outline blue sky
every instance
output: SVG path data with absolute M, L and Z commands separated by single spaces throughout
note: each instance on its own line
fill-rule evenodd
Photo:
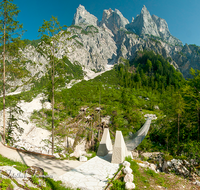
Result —
M 97 17 L 99 21 L 102 19 L 103 10 L 111 8 L 112 10 L 117 9 L 131 22 L 132 17 L 136 17 L 137 13 L 139 15 L 144 4 L 149 11 L 151 15 L 154 14 L 166 20 L 171 34 L 181 40 L 183 43 L 200 45 L 200 0 L 103 0 L 99 1 L 89 0 L 70 0 L 35 0 L 31 1 L 27 0 L 14 0 L 13 3 L 17 5 L 20 11 L 18 18 L 18 21 L 23 24 L 24 28 L 27 32 L 23 36 L 23 38 L 30 39 L 38 39 L 38 29 L 42 24 L 44 20 L 50 20 L 51 15 L 56 16 L 62 25 L 70 26 L 72 22 L 73 17 L 79 4 L 85 6 L 86 10 Z

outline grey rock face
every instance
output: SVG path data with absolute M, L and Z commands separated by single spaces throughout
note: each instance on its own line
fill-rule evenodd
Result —
M 103 13 L 102 21 L 100 22 L 100 26 L 104 25 L 103 24 L 115 34 L 116 34 L 118 30 L 122 27 L 124 28 L 129 22 L 122 14 L 119 10 L 115 9 L 115 11 L 114 11 L 110 9 L 108 10 L 104 10 Z
M 164 19 L 157 17 L 159 16 L 153 15 L 152 14 L 152 18 L 155 23 L 156 23 L 157 27 L 159 33 L 162 38 L 166 38 L 166 37 L 170 36 L 170 34 L 167 23 L 166 22 Z
M 84 70 L 89 70 L 104 71 L 108 64 L 114 64 L 120 61 L 120 57 L 131 60 L 135 58 L 137 51 L 152 50 L 157 54 L 161 54 L 165 58 L 170 58 L 169 61 L 175 68 L 180 70 L 185 78 L 189 77 L 189 71 L 192 66 L 195 69 L 200 69 L 200 47 L 193 45 L 185 45 L 183 48 L 181 41 L 171 35 L 169 31 L 167 23 L 165 20 L 154 15 L 151 16 L 149 12 L 144 5 L 141 12 L 135 19 L 133 18 L 131 23 L 125 18 L 119 10 L 104 10 L 102 20 L 99 24 L 98 19 L 87 11 L 84 6 L 80 5 L 75 13 L 72 26 L 67 29 L 72 33 L 63 37 L 58 45 L 59 50 L 56 55 L 61 60 L 64 55 L 68 57 L 72 64 L 80 64 Z M 31 77 L 36 78 L 41 78 L 45 73 L 49 64 L 47 59 L 39 54 L 33 46 L 27 46 L 23 51 L 24 57 L 27 61 L 26 69 L 31 72 Z M 13 86 L 19 85 L 23 86 L 22 80 L 13 80 Z M 23 80 L 28 82 L 29 78 Z M 27 90 L 29 87 L 24 85 Z M 66 39 L 70 37 L 70 41 Z
M 137 34 L 139 35 L 146 34 L 157 36 L 160 36 L 158 31 L 156 23 L 153 20 L 149 12 L 145 6 L 143 6 L 141 13 L 128 25 L 125 27 L 130 30 L 131 30 Z
M 78 6 L 80 7 L 78 7 L 73 19 L 72 25 L 76 25 L 81 23 L 90 24 L 96 26 L 97 26 L 98 22 L 98 20 L 95 16 L 91 14 L 86 10 L 84 6 L 80 5 Z
M 189 72 L 190 72 L 191 66 L 194 69 L 200 69 L 200 47 L 195 45 L 187 45 L 187 44 L 182 47 L 181 47 L 180 51 L 177 51 L 174 55 L 173 53 L 172 58 L 176 63 L 179 67 L 180 70 L 185 78 L 190 78 L 191 76 Z
M 77 29 L 72 27 L 69 27 L 69 31 L 71 32 L 71 36 L 76 35 L 77 37 L 69 42 L 67 42 L 67 47 L 68 51 L 67 55 L 70 61 L 73 63 L 76 61 L 80 63 L 84 68 L 89 69 L 94 69 L 99 71 L 103 71 L 105 68 L 107 64 L 112 64 L 116 63 L 117 47 L 115 42 L 113 38 L 113 34 L 108 31 L 105 30 L 105 28 L 101 28 L 97 26 L 95 27 L 91 26 L 87 26 L 82 24 L 78 26 L 81 28 Z
M 126 25 L 126 28 L 131 31 L 132 31 L 141 36 L 142 35 L 146 35 L 155 36 L 160 38 L 168 43 L 172 45 L 182 45 L 182 42 L 170 34 L 167 23 L 164 19 L 157 17 L 159 16 L 153 15 L 151 16 L 149 12 L 145 6 L 144 5 L 141 12 L 134 20 L 133 18 L 131 23 Z
M 163 19 L 158 17 L 159 16 L 153 15 L 152 14 L 152 18 L 155 23 L 156 23 L 159 34 L 162 39 L 167 42 L 173 45 L 182 45 L 182 42 L 178 39 L 170 34 L 168 27 L 168 26 L 167 22 Z

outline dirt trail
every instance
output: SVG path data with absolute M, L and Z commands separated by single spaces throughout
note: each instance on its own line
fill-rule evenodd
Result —
M 3 156 L 15 161 L 21 162 L 29 166 L 37 166 L 43 168 L 49 175 L 58 176 L 62 175 L 68 171 L 77 167 L 84 163 L 81 162 L 72 160 L 63 160 L 51 159 L 35 155 L 28 154 L 24 153 L 22 153 L 13 149 L 6 147 L 1 143 L 0 144 L 0 154 Z

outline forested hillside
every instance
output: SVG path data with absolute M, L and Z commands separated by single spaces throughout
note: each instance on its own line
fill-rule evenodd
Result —
M 148 151 L 166 151 L 173 155 L 185 156 L 199 159 L 200 148 L 199 137 L 200 115 L 199 110 L 200 106 L 199 102 L 200 96 L 200 71 L 191 70 L 191 74 L 193 75 L 193 79 L 185 80 L 180 72 L 175 70 L 162 56 L 156 55 L 152 52 L 139 52 L 137 57 L 129 63 L 128 60 L 121 59 L 121 63 L 117 65 L 111 70 L 106 72 L 92 80 L 80 82 L 69 89 L 61 89 L 56 91 L 55 96 L 55 107 L 57 135 L 65 136 L 71 133 L 61 134 L 61 130 L 65 123 L 69 124 L 81 120 L 79 134 L 81 137 L 88 136 L 89 140 L 91 129 L 95 135 L 100 128 L 102 130 L 99 117 L 111 116 L 111 122 L 109 126 L 112 138 L 116 130 L 121 130 L 125 136 L 135 132 L 143 125 L 145 120 L 144 115 L 148 113 L 157 115 L 158 119 L 153 121 L 148 135 L 142 143 L 137 149 Z M 42 122 L 41 118 L 45 117 L 48 122 L 42 125 L 50 130 L 51 115 L 51 111 L 43 109 L 38 113 L 34 113 L 33 118 L 38 122 Z M 48 97 L 48 101 L 51 101 L 51 96 L 46 85 L 37 83 L 35 88 L 39 87 Z M 87 111 L 82 116 L 79 111 L 83 107 L 88 107 Z M 83 126 L 85 122 L 89 122 L 92 127 L 92 129 Z M 94 119 L 89 121 L 84 118 L 90 116 Z M 101 109 L 100 113 L 94 110 L 99 106 Z

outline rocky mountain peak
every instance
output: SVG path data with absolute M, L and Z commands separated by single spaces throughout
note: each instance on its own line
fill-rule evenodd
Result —
M 157 29 L 157 27 L 150 14 L 145 5 L 144 5 L 139 16 L 138 14 L 137 16 L 131 23 L 126 26 L 126 28 L 135 32 L 139 35 L 147 34 L 151 35 L 158 36 L 160 37 L 159 33 Z
M 103 12 L 102 21 L 100 22 L 100 26 L 103 26 L 104 25 L 115 34 L 116 34 L 118 30 L 122 27 L 124 28 L 129 22 L 122 14 L 118 9 L 114 9 L 116 10 L 114 11 L 111 9 L 107 10 L 104 10 Z
M 151 36 L 158 37 L 164 41 L 168 42 L 169 44 L 176 45 L 182 45 L 182 42 L 170 34 L 167 23 L 165 20 L 155 15 L 153 15 L 151 16 L 145 5 L 144 5 L 139 16 L 138 14 L 136 17 L 131 23 L 126 25 L 126 28 L 129 30 L 134 32 L 139 35 L 145 35 L 147 34 Z
M 145 5 L 143 5 L 143 7 L 141 11 L 141 14 L 146 15 L 150 15 L 150 14 Z
M 73 19 L 72 25 L 76 25 L 81 23 L 95 25 L 93 26 L 97 26 L 98 22 L 98 20 L 95 16 L 91 14 L 86 10 L 84 6 L 80 5 L 78 6 L 80 7 L 78 7 Z

